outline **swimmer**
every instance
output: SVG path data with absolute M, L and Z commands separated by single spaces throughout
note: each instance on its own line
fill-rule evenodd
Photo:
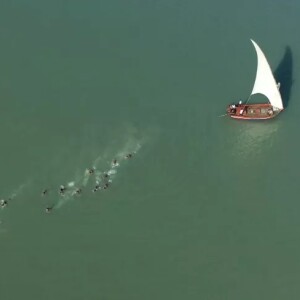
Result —
M 109 174 L 108 173 L 104 173 L 103 176 L 104 178 L 108 178 L 109 176 Z
M 128 159 L 132 158 L 132 154 L 130 153 L 126 155 L 125 158 L 126 159 Z
M 115 167 L 118 166 L 118 163 L 116 159 L 113 160 L 111 165 L 113 166 L 111 167 Z
M 98 183 L 93 190 L 93 192 L 97 192 L 100 188 L 100 185 Z
M 96 168 L 91 168 L 87 170 L 88 174 L 92 175 L 93 173 L 94 175 L 95 169 Z
M 52 207 L 47 207 L 45 211 L 46 213 L 50 213 L 53 209 L 53 205 Z
M 6 207 L 8 203 L 7 202 L 6 200 L 2 199 L 1 198 L 0 203 L 1 208 L 2 208 Z
M 104 187 L 103 188 L 103 189 L 107 189 L 109 187 L 109 183 L 105 183 Z
M 59 189 L 59 193 L 62 195 L 65 193 L 66 189 L 67 188 L 63 185 L 61 185 Z
M 48 194 L 48 190 L 46 189 L 45 188 L 42 192 L 42 196 L 44 196 Z
M 79 193 L 80 195 L 82 191 L 81 188 L 77 188 L 79 189 L 76 189 L 75 194 L 79 195 Z

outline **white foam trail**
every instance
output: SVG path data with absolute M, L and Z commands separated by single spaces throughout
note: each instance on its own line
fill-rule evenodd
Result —
M 87 170 L 84 172 L 82 184 L 84 186 L 86 186 L 89 180 L 90 177 L 90 173 L 89 175 L 88 170 Z
M 74 187 L 75 183 L 76 182 L 72 181 L 67 184 L 69 188 L 70 187 Z
M 102 172 L 98 171 L 96 171 L 95 174 L 95 180 L 96 184 L 99 184 L 102 180 Z
M 15 199 L 30 183 L 30 181 L 26 181 L 28 182 L 22 184 L 14 190 L 8 198 L 11 199 Z
M 64 193 L 65 194 L 60 195 L 60 197 L 56 205 L 54 205 L 54 208 L 57 209 L 59 208 L 69 201 L 73 199 L 76 194 L 76 190 L 79 189 L 75 186 L 75 182 L 74 185 L 67 189 Z
M 120 164 L 118 163 L 112 163 L 111 166 L 111 168 L 116 168 L 120 166 Z
M 121 167 L 122 161 L 126 160 L 126 155 L 131 154 L 136 155 L 141 147 L 141 143 L 133 138 L 129 138 L 126 142 L 121 151 L 117 152 L 112 158 L 111 155 L 112 151 L 108 151 L 103 155 L 99 155 L 95 160 L 93 166 L 94 173 L 90 174 L 88 169 L 84 171 L 83 175 L 78 177 L 77 179 L 69 182 L 67 186 L 68 188 L 63 195 L 61 195 L 57 203 L 54 208 L 58 209 L 68 202 L 75 198 L 77 188 L 83 187 L 87 186 L 89 182 L 91 177 L 94 177 L 95 181 L 97 185 L 107 181 L 111 183 L 117 174 L 117 168 Z M 104 163 L 109 164 L 110 168 L 108 171 L 102 171 L 98 170 Z M 112 163 L 113 159 L 117 159 L 117 163 L 115 164 Z M 104 158 L 108 158 L 109 157 L 112 159 L 109 161 L 105 161 Z M 110 178 L 104 178 L 104 174 L 108 174 Z M 110 155 L 107 154 L 110 153 Z
M 118 172 L 114 169 L 109 170 L 107 173 L 109 176 L 116 174 Z
M 98 166 L 99 164 L 103 159 L 104 158 L 100 155 L 101 156 L 98 156 L 95 160 L 93 164 L 94 166 Z

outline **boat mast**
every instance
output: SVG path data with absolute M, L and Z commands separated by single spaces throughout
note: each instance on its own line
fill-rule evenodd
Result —
M 246 106 L 251 97 L 251 95 L 250 95 L 245 103 L 245 107 Z

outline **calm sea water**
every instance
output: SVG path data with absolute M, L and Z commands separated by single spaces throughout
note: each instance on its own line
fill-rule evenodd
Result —
M 300 254 L 299 143 L 299 101 L 298 66 L 300 47 L 298 36 L 300 1 L 231 1 L 224 2 L 163 0 L 157 1 L 99 1 L 18 0 L 0 2 L 0 34 L 1 40 L 0 73 L 1 197 L 11 198 L 7 207 L 0 211 L 0 295 L 2 300 L 33 299 L 107 299 L 111 300 L 136 299 L 231 299 L 299 299 Z M 276 119 L 266 122 L 240 122 L 217 116 L 224 113 L 227 104 L 248 97 L 253 85 L 256 68 L 256 55 L 249 38 L 254 39 L 262 48 L 281 83 L 281 89 L 287 109 Z M 111 186 L 105 191 L 91 192 L 103 172 L 111 173 Z M 57 195 L 60 184 L 68 186 L 64 198 Z M 116 158 L 121 162 L 117 168 L 111 168 L 110 162 Z M 82 187 L 82 196 L 71 196 L 77 187 Z M 95 174 L 88 176 L 84 170 L 95 166 Z M 45 214 L 46 206 L 54 206 L 53 214 Z M 127 153 L 134 153 L 132 160 L 123 159 Z M 49 188 L 49 194 L 41 198 L 41 191 Z

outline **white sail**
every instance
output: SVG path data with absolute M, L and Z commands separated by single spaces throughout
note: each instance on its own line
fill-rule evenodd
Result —
M 256 94 L 262 94 L 266 96 L 270 102 L 273 107 L 282 110 L 283 106 L 282 99 L 272 72 L 267 60 L 264 54 L 257 44 L 252 40 L 251 41 L 255 48 L 257 55 L 258 62 L 257 65 L 257 70 L 256 77 L 253 89 L 251 95 Z

